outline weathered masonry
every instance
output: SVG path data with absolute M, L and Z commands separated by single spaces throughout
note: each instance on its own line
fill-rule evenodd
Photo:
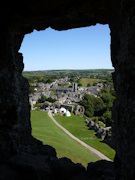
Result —
M 120 180 L 135 180 L 135 1 L 133 0 L 56 0 L 32 0 L 34 1 L 27 0 L 13 1 L 2 1 L 0 8 L 1 27 L 0 30 L 0 179 L 20 179 L 45 179 L 49 180 L 58 179 L 104 179 L 111 179 L 115 174 L 115 179 Z M 57 159 L 55 151 L 52 147 L 47 146 L 43 146 L 41 142 L 35 139 L 31 135 L 30 112 L 28 97 L 28 83 L 26 79 L 22 77 L 23 63 L 23 56 L 18 51 L 21 45 L 24 35 L 33 31 L 34 29 L 39 30 L 44 30 L 48 27 L 58 30 L 65 30 L 73 28 L 95 25 L 96 23 L 105 24 L 109 24 L 111 32 L 111 57 L 115 72 L 113 75 L 114 84 L 117 95 L 113 110 L 113 117 L 114 121 L 113 136 L 116 152 L 116 156 L 114 162 L 115 168 L 114 172 L 108 172 L 106 167 L 112 167 L 112 164 L 104 161 L 100 161 L 89 165 L 87 171 L 80 165 L 76 165 L 66 158 L 61 159 Z M 101 167 L 103 171 L 99 171 Z M 97 172 L 94 175 L 93 171 Z

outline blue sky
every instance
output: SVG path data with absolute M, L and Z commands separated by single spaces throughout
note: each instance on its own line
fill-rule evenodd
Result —
M 43 31 L 38 31 L 34 30 L 34 32 L 30 34 L 25 35 L 22 45 L 19 52 L 23 53 L 25 67 L 24 71 L 46 70 L 59 69 L 113 69 L 112 64 L 110 58 L 110 30 L 108 25 L 101 25 L 97 24 L 99 25 L 94 26 L 63 31 L 57 31 L 50 28 Z

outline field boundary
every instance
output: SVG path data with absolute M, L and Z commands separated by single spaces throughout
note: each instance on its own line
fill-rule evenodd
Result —
M 76 137 L 72 134 L 66 129 L 57 122 L 52 115 L 52 112 L 50 111 L 48 111 L 48 115 L 56 125 L 60 128 L 73 139 L 80 143 L 80 144 L 89 150 L 90 152 L 98 157 L 103 160 L 111 161 L 113 160 L 111 160 L 103 154 L 97 150 L 90 146 L 85 143 Z

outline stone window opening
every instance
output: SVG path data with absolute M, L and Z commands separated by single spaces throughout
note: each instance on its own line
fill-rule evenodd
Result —
M 29 40 L 30 38 L 33 43 L 34 42 L 35 43 L 34 39 L 33 41 L 32 41 L 32 38 L 30 37 L 29 36 L 29 33 L 26 38 L 26 42 L 25 44 L 25 39 L 24 37 L 24 42 L 22 42 L 22 46 L 25 46 L 27 42 L 27 37 Z M 21 47 L 19 51 L 19 52 L 23 53 L 23 56 L 25 62 L 25 52 L 24 54 L 23 49 L 26 47 Z M 110 55 L 110 41 L 107 42 L 109 53 Z M 30 47 L 30 54 L 34 52 L 31 51 L 32 48 L 31 45 L 29 48 L 27 45 L 27 51 Z M 80 108 L 79 110 L 78 108 L 79 113 L 83 112 L 84 110 Z M 37 42 L 38 40 L 38 38 L 36 38 L 36 41 L 39 46 L 39 43 Z M 24 63 L 24 67 L 25 65 L 27 69 L 27 65 L 28 61 L 26 64 L 26 66 Z M 43 53 L 46 53 L 46 51 L 45 49 Z M 47 60 L 48 59 L 43 60 L 46 62 Z M 45 36 L 47 35 L 44 33 L 44 37 Z M 105 27 L 103 26 L 101 27 L 99 28 L 101 28 Z M 30 35 L 30 36 L 31 36 L 32 36 L 32 32 Z M 85 33 L 85 29 L 84 27 L 84 31 Z M 110 33 L 109 30 L 107 32 Z M 35 33 L 39 33 L 41 32 L 37 32 Z M 106 61 L 110 61 L 108 60 L 110 59 L 106 60 Z M 45 32 L 47 30 L 43 31 Z M 61 30 L 60 34 L 62 32 Z M 107 39 L 103 40 L 106 41 L 106 40 Z M 33 45 L 36 46 L 36 44 Z M 60 54 L 60 52 L 57 53 Z M 105 54 L 107 53 L 105 52 L 104 52 Z M 30 57 L 29 55 L 28 59 Z M 84 60 L 83 64 L 85 62 Z M 83 27 L 82 30 L 83 32 Z M 43 43 L 42 41 L 41 44 Z M 69 52 L 70 54 L 70 49 Z M 109 29 L 109 27 L 107 28 Z M 107 35 L 109 35 L 108 33 Z M 47 38 L 49 38 L 48 36 Z M 46 66 L 45 68 L 47 68 Z M 89 67 L 88 69 L 90 69 Z M 90 36 L 90 33 L 89 34 Z M 95 47 L 96 49 L 96 46 Z M 37 53 L 38 55 L 38 52 Z M 34 65 L 34 62 L 33 63 Z
M 111 179 L 123 180 L 135 180 L 135 145 L 134 141 L 135 137 L 135 133 L 134 129 L 135 125 L 134 107 L 135 101 L 135 87 L 133 82 L 135 81 L 135 57 L 134 53 L 135 39 L 135 23 L 134 19 L 135 5 L 135 1 L 131 0 L 127 1 L 123 0 L 103 0 L 75 1 L 69 0 L 53 2 L 45 1 L 33 1 L 32 3 L 28 1 L 21 1 L 20 5 L 13 1 L 8 3 L 4 2 L 1 7 L 1 17 L 0 50 L 0 81 L 1 85 L 0 92 L 0 167 L 0 173 L 4 178 L 9 179 L 14 175 L 16 180 L 21 179 L 48 179 L 68 179 L 98 179 L 102 177 L 106 180 Z M 49 26 L 57 30 L 65 30 L 73 28 L 91 26 L 97 24 L 95 23 L 109 24 L 111 32 L 111 60 L 115 69 L 113 76 L 114 85 L 117 97 L 114 103 L 113 110 L 114 127 L 113 130 L 113 137 L 116 153 L 114 164 L 115 168 L 114 171 L 110 171 L 110 163 L 104 161 L 100 161 L 89 165 L 87 171 L 78 165 L 73 165 L 68 159 L 62 159 L 58 160 L 54 149 L 49 146 L 43 146 L 42 143 L 35 139 L 31 135 L 30 112 L 28 97 L 28 82 L 22 77 L 23 65 L 23 59 L 22 54 L 18 52 L 22 42 L 24 35 L 34 31 L 32 29 L 43 30 L 49 27 Z

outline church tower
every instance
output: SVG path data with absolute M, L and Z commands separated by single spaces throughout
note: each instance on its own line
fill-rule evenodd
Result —
M 77 92 L 77 83 L 72 83 L 72 86 L 73 92 Z

